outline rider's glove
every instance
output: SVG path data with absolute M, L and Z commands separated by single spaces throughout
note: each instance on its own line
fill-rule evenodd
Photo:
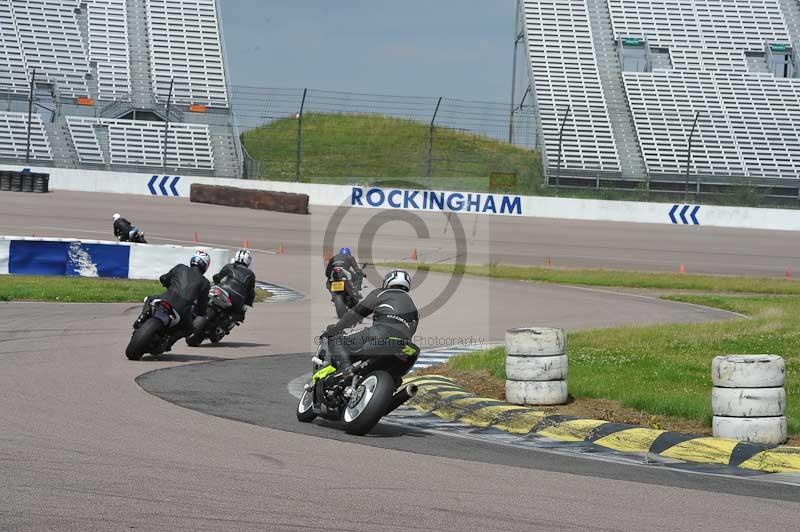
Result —
M 336 336 L 340 332 L 336 325 L 329 325 L 326 329 L 322 334 L 322 336 L 327 337 L 332 337 Z

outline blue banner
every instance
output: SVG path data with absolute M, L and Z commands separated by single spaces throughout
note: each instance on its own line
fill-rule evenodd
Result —
M 103 244 L 86 244 L 76 241 L 71 242 L 26 240 L 11 240 L 9 248 L 9 273 L 24 275 L 56 275 L 128 278 L 130 246 Z

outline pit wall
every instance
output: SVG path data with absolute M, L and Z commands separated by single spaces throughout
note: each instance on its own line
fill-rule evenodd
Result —
M 167 245 L 138 244 L 89 240 L 32 238 L 9 236 L 0 236 L 0 274 L 74 276 L 143 279 L 157 279 L 177 263 L 187 263 L 196 250 L 206 251 L 211 257 L 212 264 L 206 275 L 210 280 L 212 273 L 231 260 L 231 252 L 227 250 Z
M 525 196 L 498 194 L 376 188 L 367 187 L 199 177 L 187 175 L 158 175 L 57 168 L 31 167 L 31 171 L 50 173 L 50 190 L 60 190 L 147 195 L 168 198 L 189 198 L 191 183 L 237 187 L 247 189 L 276 191 L 308 194 L 311 206 L 349 206 L 359 208 L 372 208 L 549 218 L 576 220 L 664 224 L 680 226 L 699 226 L 796 231 L 800 230 L 800 212 L 795 210 L 635 202 Z M 0 170 L 21 170 L 20 166 L 0 165 Z

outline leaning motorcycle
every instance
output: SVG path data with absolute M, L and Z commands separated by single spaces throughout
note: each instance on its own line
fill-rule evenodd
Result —
M 161 354 L 166 350 L 170 335 L 169 331 L 179 324 L 181 318 L 168 301 L 156 298 L 151 299 L 147 298 L 144 312 L 134 324 L 134 331 L 126 349 L 126 357 L 130 360 L 140 360 L 142 356 L 149 353 L 155 355 Z
M 338 266 L 332 268 L 327 285 L 336 310 L 337 317 L 341 318 L 346 312 L 357 304 L 360 298 L 356 291 L 351 277 L 351 273 L 344 268 Z
M 318 416 L 326 419 L 343 422 L 347 434 L 364 435 L 377 425 L 381 418 L 394 410 L 416 394 L 417 388 L 412 384 L 404 385 L 401 378 L 411 370 L 419 355 L 420 349 L 409 341 L 403 341 L 396 354 L 374 357 L 357 361 L 349 368 L 339 371 L 329 363 L 328 347 L 329 339 L 322 336 L 316 355 L 312 358 L 313 368 L 311 382 L 306 384 L 296 411 L 297 419 L 302 422 L 311 422 Z
M 147 243 L 144 232 L 139 231 L 137 227 L 132 227 L 131 231 L 129 232 L 127 240 L 126 240 L 121 237 L 118 239 L 122 242 L 142 243 L 145 244 Z
M 232 314 L 233 303 L 229 293 L 225 288 L 215 285 L 210 288 L 207 315 L 196 317 L 193 323 L 194 332 L 186 337 L 186 344 L 192 347 L 197 347 L 207 338 L 213 343 L 218 343 L 231 332 L 233 328 L 241 323 L 234 318 Z

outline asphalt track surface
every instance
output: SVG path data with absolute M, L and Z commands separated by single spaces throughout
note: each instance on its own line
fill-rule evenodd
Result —
M 306 369 L 308 353 L 312 335 L 332 320 L 332 310 L 321 289 L 321 238 L 312 236 L 325 229 L 332 210 L 320 210 L 306 217 L 189 204 L 182 200 L 125 196 L 54 193 L 49 195 L 11 194 L 0 203 L 0 234 L 108 238 L 111 212 L 122 211 L 153 237 L 191 241 L 195 230 L 203 242 L 236 247 L 245 238 L 255 249 L 272 250 L 283 240 L 287 255 L 256 254 L 258 278 L 299 289 L 310 296 L 303 302 L 256 306 L 242 327 L 222 346 L 190 349 L 179 343 L 174 352 L 155 360 L 130 363 L 122 355 L 138 305 L 1 304 L 0 313 L 0 529 L 17 530 L 463 530 L 797 530 L 800 496 L 790 487 L 745 480 L 703 476 L 497 447 L 469 440 L 384 427 L 371 437 L 355 440 L 325 425 L 292 425 L 293 403 L 285 384 Z M 499 339 L 506 327 L 525 324 L 558 325 L 573 329 L 621 324 L 722 319 L 724 313 L 632 295 L 538 284 L 465 279 L 441 309 L 426 316 L 419 332 L 434 343 L 446 337 Z M 609 235 L 594 240 L 603 247 L 583 247 L 580 225 L 528 220 L 529 234 L 521 223 L 500 231 L 520 240 L 507 251 L 508 261 L 533 259 L 539 251 L 523 238 L 547 237 L 568 252 L 586 257 L 597 266 L 609 266 L 613 254 L 621 267 L 642 268 L 655 249 L 674 247 L 703 258 L 710 271 L 766 274 L 786 267 L 784 249 L 792 249 L 792 233 L 723 232 L 717 248 L 708 247 L 714 231 L 674 232 L 669 246 L 652 240 L 662 227 L 599 223 Z M 209 372 L 202 377 L 203 387 L 227 391 L 215 402 L 207 390 L 193 399 L 224 410 L 251 397 L 262 384 L 263 427 L 183 408 L 146 392 L 134 380 L 148 371 L 201 362 L 226 366 L 221 359 L 241 359 L 245 373 Z M 381 228 L 374 255 L 391 260 L 412 247 L 444 258 L 456 248 L 445 240 L 444 221 L 431 216 L 431 241 L 419 243 L 399 221 Z M 498 257 L 498 246 L 481 236 L 497 230 L 477 223 L 469 257 Z M 416 292 L 424 305 L 449 279 L 431 275 Z M 348 243 L 374 212 L 356 214 L 335 244 Z M 189 392 L 199 382 L 180 378 L 174 392 Z M 203 365 L 151 374 L 163 379 L 172 372 L 199 371 Z M 764 261 L 755 261 L 754 250 L 764 250 Z M 235 383 L 243 374 L 249 376 L 237 391 Z

